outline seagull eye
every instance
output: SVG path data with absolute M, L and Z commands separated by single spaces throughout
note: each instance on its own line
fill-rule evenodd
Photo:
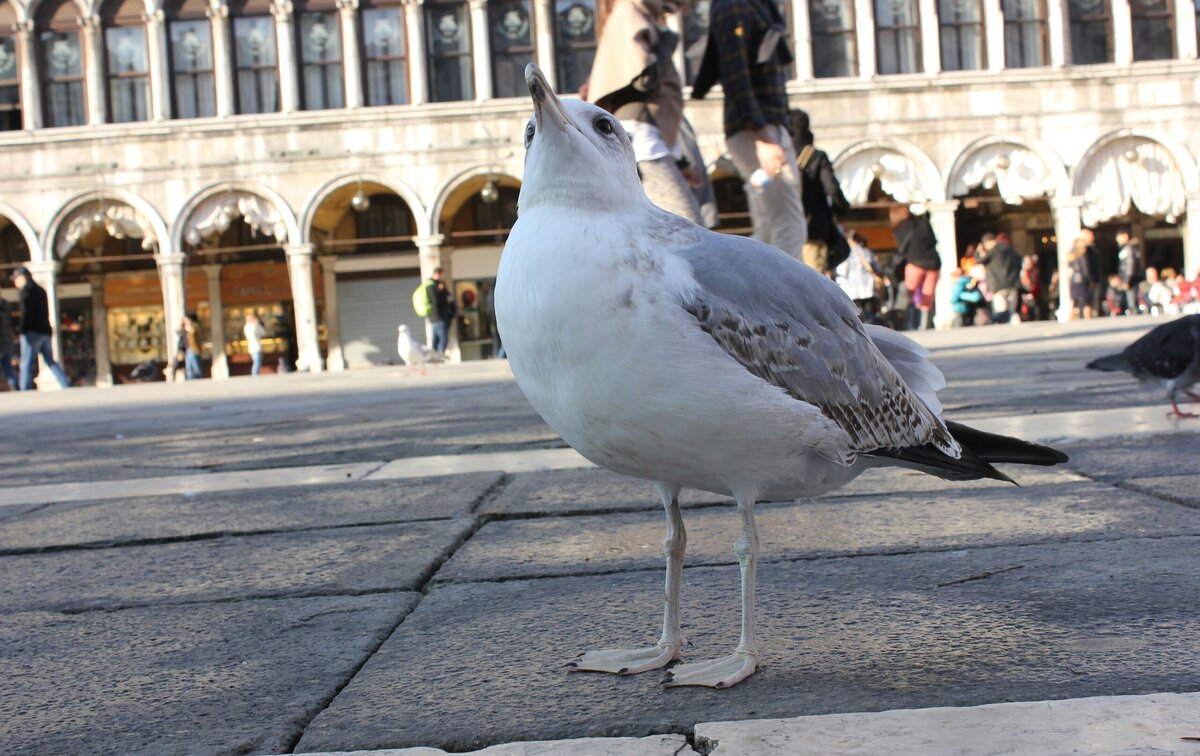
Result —
M 527 124 L 524 137 L 524 144 L 527 149 L 530 145 L 535 135 L 535 127 L 532 121 Z
M 611 135 L 615 133 L 615 126 L 613 120 L 607 117 L 601 117 L 596 119 L 594 126 L 596 131 L 604 135 Z

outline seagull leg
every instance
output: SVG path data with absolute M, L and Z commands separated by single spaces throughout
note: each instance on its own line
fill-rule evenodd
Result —
M 1183 419 L 1196 418 L 1200 416 L 1195 413 L 1184 412 L 1180 410 L 1175 400 L 1172 400 L 1171 404 L 1172 408 L 1172 411 L 1167 413 L 1167 416 L 1177 419 Z
M 655 483 L 662 498 L 668 521 L 668 532 L 663 544 L 666 561 L 665 600 L 662 636 L 657 644 L 647 648 L 627 650 L 616 649 L 588 652 L 567 666 L 571 672 L 593 671 L 629 675 L 662 668 L 680 657 L 681 650 L 686 642 L 681 632 L 679 612 L 683 564 L 687 541 L 685 528 L 678 503 L 679 486 Z
M 740 642 L 734 652 L 726 657 L 695 663 L 677 665 L 666 673 L 662 682 L 665 687 L 689 686 L 703 686 L 717 688 L 731 687 L 754 673 L 757 667 L 758 652 L 755 630 L 756 625 L 755 604 L 756 571 L 759 548 L 759 540 L 753 507 L 755 502 L 754 497 L 737 495 L 737 504 L 742 523 L 742 532 L 734 547 L 739 563 L 741 578 L 742 617 Z

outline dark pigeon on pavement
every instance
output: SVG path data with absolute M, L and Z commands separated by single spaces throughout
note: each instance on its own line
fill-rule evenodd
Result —
M 1173 415 L 1178 418 L 1196 418 L 1200 415 L 1180 411 L 1177 404 L 1177 394 L 1182 391 L 1194 401 L 1200 401 L 1200 397 L 1188 389 L 1200 380 L 1200 314 L 1183 317 L 1156 327 L 1119 353 L 1094 360 L 1086 366 L 1090 369 L 1113 372 L 1124 371 L 1143 381 L 1160 380 L 1167 390 Z

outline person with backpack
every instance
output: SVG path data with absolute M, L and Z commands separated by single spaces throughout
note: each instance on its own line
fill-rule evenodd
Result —
M 851 208 L 841 189 L 828 154 L 815 148 L 808 114 L 802 110 L 793 109 L 788 112 L 788 131 L 798 152 L 797 161 L 800 171 L 801 199 L 808 226 L 808 238 L 802 249 L 803 262 L 829 276 L 850 257 L 851 247 L 834 222 L 834 216 L 846 213 Z
M 419 316 L 425 318 L 432 332 L 432 350 L 444 354 L 448 345 L 450 326 L 456 313 L 457 307 L 443 279 L 443 269 L 439 267 L 434 270 L 430 278 L 425 281 L 414 291 L 413 298 L 414 311 Z

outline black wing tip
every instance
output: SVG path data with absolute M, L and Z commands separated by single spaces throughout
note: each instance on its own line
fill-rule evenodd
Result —
M 1087 369 L 1108 372 L 1126 371 L 1130 369 L 1130 365 L 1127 357 L 1123 354 L 1115 354 L 1099 358 L 1090 362 L 1086 366 Z

